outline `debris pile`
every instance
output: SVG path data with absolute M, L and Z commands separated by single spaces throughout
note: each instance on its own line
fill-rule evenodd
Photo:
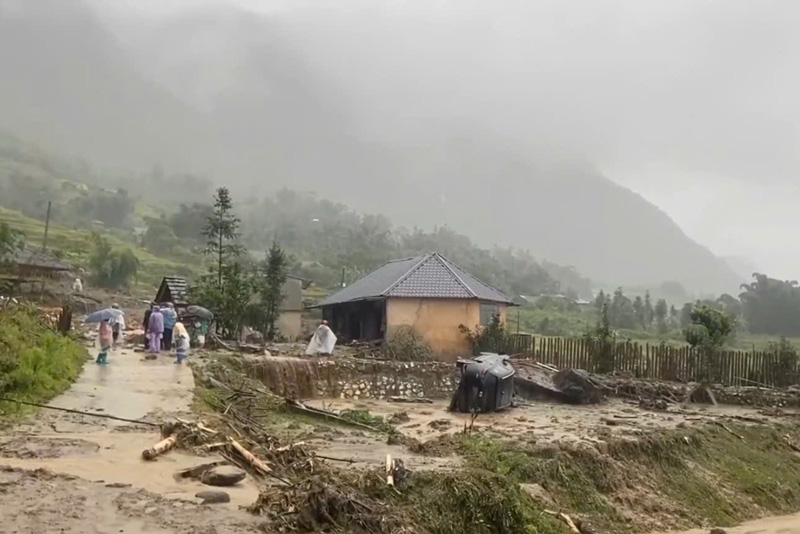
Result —
M 603 388 L 586 371 L 578 369 L 562 369 L 554 374 L 552 378 L 554 385 L 563 392 L 569 402 L 575 404 L 596 404 L 602 402 L 604 398 Z

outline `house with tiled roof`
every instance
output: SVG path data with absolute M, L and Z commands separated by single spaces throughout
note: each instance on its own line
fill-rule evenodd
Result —
M 357 340 L 372 341 L 388 338 L 399 326 L 411 326 L 421 334 L 436 353 L 446 358 L 469 355 L 470 348 L 464 335 L 460 330 L 460 324 L 472 329 L 480 325 L 487 325 L 496 315 L 505 322 L 508 306 L 515 305 L 511 299 L 498 290 L 483 282 L 436 252 L 418 257 L 391 261 L 352 284 L 331 295 L 315 306 L 323 309 L 323 317 L 339 338 L 345 341 Z

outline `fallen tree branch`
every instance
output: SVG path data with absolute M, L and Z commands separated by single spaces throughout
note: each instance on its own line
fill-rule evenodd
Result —
M 177 437 L 173 435 L 166 438 L 157 443 L 152 447 L 145 449 L 142 453 L 142 457 L 146 460 L 154 460 L 158 456 L 168 451 L 174 447 L 177 441 Z
M 724 424 L 722 422 L 718 421 L 713 421 L 713 423 L 719 426 L 732 435 L 738 438 L 743 441 L 745 441 L 744 437 L 734 432 Z
M 353 421 L 329 411 L 311 407 L 294 400 L 285 398 L 286 406 L 292 410 L 312 416 L 320 418 L 335 420 L 344 424 L 361 427 L 378 433 L 380 429 L 364 423 Z
M 108 419 L 131 423 L 151 426 L 156 427 L 160 427 L 160 424 L 145 421 L 128 419 L 105 414 L 87 412 L 65 408 L 58 407 L 31 402 L 23 401 L 4 397 L 0 397 L 0 401 L 13 402 L 19 404 L 37 407 L 47 409 L 88 416 Z
M 266 475 L 272 472 L 272 469 L 265 463 L 254 455 L 235 440 L 233 438 L 229 438 L 229 443 L 250 465 L 253 469 Z
M 562 512 L 557 512 L 550 510 L 545 509 L 543 513 L 556 517 L 560 519 L 567 525 L 571 532 L 581 534 L 581 532 L 575 524 L 573 520 L 566 514 Z

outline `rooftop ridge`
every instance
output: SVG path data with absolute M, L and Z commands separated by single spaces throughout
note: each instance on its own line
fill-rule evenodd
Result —
M 387 289 L 380 293 L 381 296 L 385 296 L 404 281 L 415 272 L 431 258 L 432 254 L 428 253 L 420 257 L 421 259 L 402 276 L 388 287 Z M 415 258 L 412 257 L 405 260 L 396 260 L 399 261 L 407 261 Z

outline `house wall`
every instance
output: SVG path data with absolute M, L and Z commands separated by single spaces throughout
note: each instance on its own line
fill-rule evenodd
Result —
M 452 360 L 469 355 L 471 351 L 467 341 L 459 329 L 459 325 L 464 325 L 473 330 L 480 323 L 480 304 L 478 300 L 451 299 L 389 298 L 387 302 L 387 336 L 391 336 L 392 331 L 401 325 L 411 325 L 423 336 L 437 355 L 444 360 Z M 507 305 L 500 305 L 501 320 L 506 321 Z
M 277 322 L 277 328 L 281 335 L 291 341 L 297 340 L 301 334 L 302 328 L 302 312 L 293 310 L 283 310 L 280 315 Z

